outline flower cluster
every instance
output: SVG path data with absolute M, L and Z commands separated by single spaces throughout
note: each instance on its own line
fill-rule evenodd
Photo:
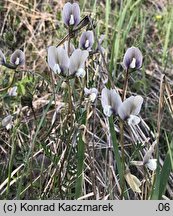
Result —
M 61 75 L 65 77 L 73 77 L 75 76 L 80 77 L 84 77 L 86 73 L 85 70 L 85 65 L 88 57 L 92 47 L 94 43 L 94 35 L 92 31 L 85 31 L 87 32 L 83 32 L 80 38 L 79 43 L 79 48 L 75 49 L 74 45 L 69 41 L 69 42 L 66 41 L 63 45 L 56 47 L 51 45 L 48 49 L 48 64 L 49 66 L 55 74 L 57 74 Z M 67 26 L 69 31 L 69 36 L 73 28 L 77 26 L 80 22 L 80 9 L 78 4 L 74 3 L 72 4 L 68 2 L 64 5 L 62 13 L 63 23 Z
M 24 52 L 18 49 L 15 51 L 14 51 L 10 57 L 10 63 L 11 64 L 7 63 L 6 58 L 2 51 L 0 49 L 0 65 L 2 65 L 8 68 L 16 70 L 15 69 L 19 66 L 23 66 L 25 63 L 25 56 Z M 6 117 L 2 119 L 2 126 L 6 128 L 8 130 L 12 128 L 12 122 L 13 116 L 9 115 L 6 116 Z M 7 91 L 8 89 L 8 95 L 12 97 L 15 97 L 17 94 L 17 86 L 11 87 L 11 84 L 13 83 L 13 79 L 12 82 L 6 89 Z M 13 78 L 14 80 L 14 77 Z
M 122 102 L 120 95 L 119 95 L 115 90 L 111 89 L 110 90 L 105 87 L 102 91 L 101 97 L 101 101 L 103 109 L 104 114 L 109 117 L 111 116 L 111 114 L 117 115 L 118 114 L 121 119 L 128 122 L 129 126 L 130 124 L 134 125 L 138 124 L 140 122 L 140 118 L 137 116 L 139 113 L 140 112 L 143 101 L 143 98 L 140 96 L 131 96 L 124 101 Z
M 140 120 L 138 116 L 139 112 L 140 112 L 143 101 L 143 98 L 140 96 L 131 96 L 124 101 L 122 101 L 120 95 L 115 90 L 111 89 L 110 90 L 105 87 L 106 88 L 102 89 L 101 100 L 102 105 L 104 114 L 109 117 L 113 114 L 115 115 L 119 115 L 119 116 L 123 121 L 127 121 L 129 125 L 135 125 L 139 124 Z M 141 51 L 136 47 L 131 47 L 129 48 L 128 48 L 124 56 L 123 63 L 123 65 L 127 71 L 129 68 L 136 69 L 141 69 L 143 57 Z
M 56 74 L 60 74 L 65 77 L 72 76 L 84 77 L 85 75 L 85 63 L 89 55 L 88 51 L 79 49 L 75 49 L 72 53 L 70 57 L 69 57 L 66 49 L 61 46 L 57 47 L 57 48 L 54 46 L 50 46 L 48 49 L 48 62 L 49 66 L 53 71 Z
M 124 147 L 124 134 L 130 130 L 134 135 L 136 131 L 141 130 L 140 126 L 141 118 L 139 115 L 144 101 L 143 97 L 139 95 L 131 95 L 126 98 L 126 94 L 128 86 L 129 71 L 138 70 L 142 67 L 143 61 L 143 56 L 139 48 L 133 46 L 127 49 L 124 55 L 122 64 L 125 72 L 125 80 L 121 97 L 118 90 L 112 88 L 108 89 L 105 85 L 109 85 L 108 81 L 112 81 L 111 85 L 114 86 L 113 82 L 110 78 L 106 63 L 104 56 L 104 49 L 101 45 L 105 36 L 101 36 L 100 40 L 98 39 L 91 20 L 88 21 L 91 28 L 88 28 L 79 35 L 80 31 L 83 27 L 81 27 L 80 9 L 78 3 L 71 3 L 69 2 L 64 5 L 62 12 L 62 19 L 68 34 L 62 39 L 58 46 L 50 45 L 47 50 L 47 60 L 49 68 L 55 75 L 52 80 L 57 76 L 63 78 L 58 80 L 62 81 L 60 90 L 62 94 L 60 95 L 65 95 L 63 103 L 61 103 L 57 108 L 56 98 L 56 94 L 58 90 L 54 91 L 55 95 L 50 101 L 55 107 L 55 112 L 52 118 L 51 126 L 52 130 L 55 122 L 62 107 L 63 111 L 60 116 L 63 124 L 60 130 L 70 134 L 68 141 L 69 144 L 77 143 L 78 134 L 82 127 L 86 127 L 83 134 L 82 139 L 84 142 L 88 141 L 87 130 L 90 121 L 90 117 L 97 112 L 97 100 L 100 88 L 101 90 L 101 103 L 104 115 L 109 118 L 109 124 L 108 126 L 110 134 L 108 137 L 109 144 L 112 145 L 113 141 L 111 134 L 115 127 L 113 119 L 108 117 L 114 116 L 118 117 L 119 128 L 121 148 L 121 155 L 119 155 L 119 148 L 118 144 L 114 149 L 115 157 L 117 161 L 117 170 L 119 173 L 121 187 L 121 177 L 124 178 L 134 192 L 141 193 L 140 186 L 141 186 L 141 182 L 136 176 L 131 174 L 128 165 L 131 164 L 138 166 L 146 167 L 153 172 L 157 167 L 157 160 L 153 156 L 154 150 L 156 143 L 152 144 L 149 149 L 144 151 L 143 155 L 141 154 L 141 158 L 134 161 L 127 162 Z M 16 70 L 17 67 L 25 65 L 25 56 L 24 52 L 18 49 L 10 56 L 10 63 L 8 63 L 3 52 L 0 49 L 0 65 Z M 12 129 L 15 125 L 15 118 L 11 115 L 7 115 L 6 117 L 2 118 L 1 125 L 8 130 Z M 10 99 L 21 94 L 17 88 L 19 85 L 13 86 L 13 79 L 11 84 L 1 90 L 6 90 Z M 21 100 L 21 104 L 25 105 L 32 104 L 32 100 L 31 98 L 27 104 L 24 96 Z M 95 74 L 90 77 L 89 75 L 90 67 Z M 87 113 L 85 115 L 87 120 L 84 126 L 83 120 L 84 117 L 83 113 Z M 120 177 L 119 166 L 122 162 L 124 166 L 120 166 L 120 170 L 124 169 Z M 97 88 L 92 86 L 95 80 L 99 87 Z M 97 116 L 96 114 L 94 118 L 94 123 L 91 129 L 94 128 Z M 102 74 L 99 80 L 96 79 L 101 70 Z M 86 79 L 75 79 L 76 77 L 80 78 L 84 78 L 87 73 Z M 133 140 L 138 140 L 137 136 L 132 137 Z M 118 162 L 117 154 L 119 157 L 121 162 Z M 95 37 L 97 42 L 94 47 Z M 77 45 L 72 43 L 77 41 Z M 88 149 L 90 152 L 90 146 L 88 145 Z M 66 138 L 63 133 L 63 139 Z M 57 126 L 56 132 L 59 130 Z M 76 90 L 73 92 L 73 87 Z M 36 121 L 35 113 L 33 112 Z M 77 36 L 79 40 L 76 40 Z M 99 51 L 101 55 L 99 57 Z M 91 61 L 93 63 L 89 65 Z M 74 78 L 74 80 L 68 80 Z M 95 138 L 93 135 L 93 141 Z M 101 56 L 103 61 L 101 61 Z

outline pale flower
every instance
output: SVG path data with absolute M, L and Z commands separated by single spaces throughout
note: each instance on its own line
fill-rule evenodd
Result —
M 131 161 L 131 164 L 138 166 L 145 166 L 152 171 L 155 171 L 157 167 L 157 159 L 153 158 L 155 159 L 151 159 L 152 155 L 154 151 L 154 148 L 156 144 L 156 141 L 154 142 L 153 143 L 145 154 L 143 160 L 144 161 Z
M 8 94 L 9 96 L 13 96 L 13 97 L 17 96 L 17 86 L 15 86 L 9 89 L 8 90 Z
M 139 113 L 140 112 L 143 101 L 143 98 L 140 96 L 131 96 L 125 100 L 118 109 L 118 113 L 121 119 L 128 122 L 129 125 L 134 125 L 139 124 L 140 120 L 141 119 L 137 116 Z
M 137 68 L 135 69 L 140 69 L 142 65 L 143 57 L 141 51 L 140 52 L 139 48 L 135 47 L 130 47 L 132 48 L 128 48 L 124 56 L 123 63 L 123 64 L 126 69 L 133 68 L 131 69 Z
M 65 50 L 62 46 L 56 48 L 55 46 L 50 46 L 48 49 L 48 63 L 49 67 L 53 70 L 55 74 L 61 74 L 64 76 L 72 76 L 76 75 L 78 77 L 84 77 L 86 73 L 85 70 L 85 63 L 89 55 L 88 51 L 79 49 L 75 49 L 72 53 L 70 57 L 68 56 L 67 52 L 66 48 Z
M 157 159 L 149 159 L 145 165 L 146 166 L 152 171 L 155 171 L 157 167 Z
M 65 4 L 63 8 L 62 15 L 63 21 L 66 26 L 77 26 L 79 24 L 80 20 L 80 9 L 78 4 L 76 3 L 71 4 L 70 2 L 69 2 Z
M 94 102 L 96 100 L 98 92 L 99 91 L 95 88 L 87 89 L 89 88 L 84 88 L 84 92 L 86 96 L 89 96 L 89 100 L 92 102 Z
M 69 75 L 73 75 L 74 74 L 78 77 L 84 77 L 86 73 L 84 67 L 85 69 L 85 63 L 89 55 L 88 51 L 86 50 L 77 49 L 75 50 L 74 51 L 70 57 L 69 70 Z
M 50 46 L 48 49 L 48 63 L 49 67 L 53 70 L 55 74 L 59 74 L 61 73 L 65 74 L 67 72 L 69 65 L 69 58 L 66 50 L 61 46 L 57 47 L 57 48 L 54 46 Z
M 101 96 L 101 102 L 103 109 L 104 114 L 108 117 L 110 117 L 112 114 L 117 115 L 119 106 L 122 104 L 121 98 L 119 94 L 113 89 L 110 89 L 110 90 L 105 87 L 106 88 L 102 89 Z
M 143 159 L 143 164 L 148 167 L 151 171 L 154 171 L 157 167 L 157 159 L 151 159 L 152 155 L 153 154 L 156 143 L 156 141 L 154 142 L 153 143 L 150 147 L 148 151 L 146 153 Z
M 84 49 L 85 50 L 91 50 L 92 47 L 94 43 L 94 35 L 92 31 L 85 31 L 87 32 L 83 32 L 80 38 L 80 48 Z
M 24 52 L 20 50 L 16 50 L 11 56 L 10 61 L 13 65 L 20 66 L 24 65 L 25 63 L 25 56 Z
M 4 65 L 6 63 L 6 59 L 5 56 L 1 50 L 0 51 L 0 65 Z
M 7 130 L 8 130 L 12 128 L 12 121 L 13 117 L 10 115 L 6 116 L 2 121 L 2 125 L 4 128 L 5 126 Z

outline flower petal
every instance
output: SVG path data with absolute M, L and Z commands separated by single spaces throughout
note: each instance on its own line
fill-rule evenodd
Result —
M 60 45 L 57 49 L 57 56 L 59 64 L 63 72 L 67 71 L 69 67 L 69 58 L 67 53 L 65 49 L 61 46 Z
M 122 103 L 121 98 L 117 92 L 113 89 L 110 89 L 110 90 L 105 87 L 106 88 L 102 89 L 101 97 L 101 101 L 103 109 L 104 111 L 105 109 L 108 110 L 108 106 L 111 107 L 112 112 L 116 115 L 118 113 L 118 109 L 119 107 Z M 106 106 L 107 108 L 104 107 Z
M 112 109 L 110 105 L 106 105 L 105 107 L 104 105 L 103 111 L 106 116 L 109 117 L 111 116 L 113 112 L 112 113 Z
M 69 2 L 68 2 L 64 5 L 62 13 L 62 17 L 63 21 L 66 26 L 69 26 L 70 18 L 70 17 L 72 13 L 72 4 Z
M 120 95 L 113 89 L 111 89 L 110 92 L 110 104 L 112 108 L 114 114 L 117 115 L 118 111 L 118 108 L 121 106 L 122 102 Z
M 54 69 L 54 65 L 58 62 L 56 61 L 57 57 L 57 51 L 55 46 L 50 46 L 48 49 L 48 63 L 49 67 L 53 70 Z
M 131 113 L 131 109 L 133 108 L 131 108 L 133 105 L 134 96 L 130 96 L 132 97 L 127 98 L 121 105 L 118 109 L 118 113 L 121 119 L 123 120 L 127 120 Z
M 125 100 L 121 105 L 118 110 L 118 113 L 121 119 L 123 120 L 127 120 L 130 116 L 131 115 L 138 115 L 141 109 L 142 104 L 143 102 L 143 98 L 140 96 L 131 96 Z
M 25 63 L 25 56 L 24 52 L 18 49 L 19 50 L 17 50 L 11 55 L 10 62 L 15 65 L 17 66 L 22 65 L 26 64 Z
M 126 69 L 132 68 L 136 68 L 137 69 L 141 68 L 142 64 L 143 58 L 141 51 L 140 52 L 139 48 L 135 47 L 131 47 L 129 48 L 128 48 L 124 56 L 123 62 L 123 66 L 124 65 Z
M 89 97 L 90 101 L 93 102 L 95 101 L 97 97 L 97 93 L 93 92 L 92 92 Z
M 8 90 L 8 94 L 9 96 L 13 96 L 13 97 L 17 96 L 17 86 L 15 86 L 9 89 Z
M 103 110 L 105 106 L 110 105 L 110 99 L 108 98 L 110 98 L 109 94 L 110 96 L 109 89 L 107 89 L 106 87 L 102 89 L 101 96 L 101 103 L 103 108 Z
M 141 109 L 143 102 L 143 98 L 140 96 L 135 96 L 133 102 L 133 104 L 131 108 L 131 114 L 134 115 L 138 115 Z
M 89 94 L 89 98 L 91 102 L 94 102 L 97 97 L 98 91 L 96 88 L 91 88 L 89 89 L 85 87 L 84 90 L 85 95 L 88 96 Z
M 152 155 L 154 151 L 155 146 L 157 142 L 155 141 L 154 141 L 147 152 L 145 154 L 143 159 L 143 163 L 144 165 L 148 162 Z
M 156 170 L 157 166 L 157 159 L 149 159 L 147 163 L 145 165 L 152 171 Z
M 7 130 L 11 128 L 12 126 L 12 122 L 13 116 L 9 115 L 5 117 L 2 121 L 2 125 L 4 128 L 5 126 Z
M 73 3 L 72 6 L 72 11 L 74 18 L 74 26 L 77 26 L 79 24 L 80 20 L 80 9 L 78 3 Z
M 128 119 L 128 124 L 131 125 L 138 125 L 140 122 L 140 118 L 138 116 L 134 115 L 130 115 L 130 117 Z
M 48 64 L 51 69 L 56 73 L 55 68 L 59 68 L 60 72 L 64 72 L 68 69 L 69 65 L 69 58 L 65 49 L 64 50 L 62 46 L 61 48 L 61 46 L 57 48 L 54 46 L 50 46 L 48 49 Z
M 86 72 L 83 68 L 79 68 L 76 73 L 77 78 L 78 77 L 82 77 L 81 78 L 85 77 L 86 73 Z
M 79 24 L 80 20 L 80 9 L 78 3 L 74 3 L 72 4 L 69 2 L 65 4 L 63 8 L 62 14 L 62 18 L 65 25 L 67 26 L 74 25 L 72 26 L 77 26 Z
M 94 41 L 94 35 L 92 31 L 85 31 L 87 32 L 83 32 L 80 38 L 80 46 L 81 48 L 90 50 L 93 45 Z
M 79 49 L 76 49 L 72 54 L 70 58 L 69 69 L 70 74 L 72 74 L 76 73 L 78 69 L 83 68 L 84 68 L 85 62 L 87 59 L 89 55 L 88 51 L 84 50 L 83 51 Z
M 5 56 L 1 50 L 0 51 L 0 65 L 4 65 L 2 64 L 6 63 L 6 59 Z

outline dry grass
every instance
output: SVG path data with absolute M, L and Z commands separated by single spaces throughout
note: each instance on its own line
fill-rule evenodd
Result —
M 16 73 L 13 85 L 18 85 L 19 93 L 17 99 L 9 99 L 6 92 L 1 92 L 0 110 L 1 118 L 10 113 L 15 117 L 13 130 L 8 131 L 1 126 L 0 131 L 0 197 L 10 199 L 107 199 L 122 199 L 120 177 L 117 171 L 113 142 L 108 119 L 104 116 L 100 103 L 100 92 L 104 85 L 101 78 L 95 74 L 106 72 L 107 68 L 113 68 L 114 73 L 108 69 L 111 75 L 110 80 L 111 84 L 122 92 L 124 77 L 121 63 L 124 51 L 128 46 L 137 45 L 142 49 L 145 61 L 142 70 L 130 75 L 127 96 L 139 94 L 143 96 L 145 102 L 141 114 L 141 124 L 136 127 L 130 127 L 125 124 L 124 136 L 125 162 L 127 169 L 141 181 L 141 193 L 135 193 L 126 181 L 124 198 L 141 200 L 154 198 L 173 199 L 173 173 L 170 172 L 165 190 L 161 197 L 155 195 L 153 188 L 155 177 L 159 178 L 156 172 L 151 172 L 144 167 L 131 165 L 131 161 L 142 160 L 150 146 L 156 141 L 157 145 L 153 157 L 159 152 L 159 166 L 161 171 L 168 151 L 172 147 L 173 111 L 173 70 L 172 66 L 173 50 L 172 36 L 167 31 L 169 14 L 173 9 L 169 1 L 145 1 L 136 6 L 133 0 L 133 8 L 127 12 L 127 16 L 122 26 L 122 30 L 119 35 L 119 29 L 114 29 L 114 25 L 118 23 L 122 15 L 117 13 L 123 5 L 123 1 L 112 1 L 112 8 L 109 12 L 108 34 L 104 43 L 106 53 L 103 59 L 99 52 L 90 60 L 89 73 L 87 84 L 91 87 L 97 86 L 99 93 L 99 97 L 93 105 L 84 98 L 82 102 L 77 100 L 82 90 L 81 85 L 78 81 L 70 84 L 76 87 L 72 90 L 75 111 L 68 113 L 68 90 L 62 88 L 61 84 L 63 80 L 59 77 L 53 75 L 47 64 L 47 48 L 51 45 L 57 45 L 62 38 L 66 35 L 66 31 L 61 20 L 61 10 L 65 1 L 31 0 L 7 0 L 0 4 L 0 49 L 8 56 L 17 48 L 22 49 L 26 55 L 26 66 Z M 94 12 L 94 1 L 79 1 L 86 10 L 81 15 L 92 13 L 97 24 L 96 31 L 98 35 L 105 32 L 106 27 L 104 22 L 105 2 L 99 1 Z M 1 66 L 0 71 L 0 90 L 8 83 L 11 72 Z M 115 42 L 120 35 L 119 48 L 112 56 L 116 56 L 111 64 L 111 55 Z M 118 119 L 114 118 L 114 122 L 117 139 L 119 144 L 120 134 Z M 128 33 L 126 32 L 129 19 L 133 14 L 135 17 Z M 82 193 L 76 183 L 81 177 Z M 84 167 L 79 174 L 80 166 Z M 163 33 L 162 25 L 166 28 Z M 158 20 L 155 16 L 162 16 Z M 116 34 L 115 40 L 112 34 Z M 162 53 L 165 47 L 166 53 Z M 168 45 L 166 40 L 168 36 Z

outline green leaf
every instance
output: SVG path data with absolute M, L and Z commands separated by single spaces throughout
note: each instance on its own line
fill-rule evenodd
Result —
M 165 159 L 161 172 L 160 178 L 159 193 L 158 199 L 162 199 L 162 195 L 164 195 L 166 188 L 169 176 L 171 169 L 171 164 L 169 152 L 168 152 Z
M 84 161 L 85 145 L 84 140 L 83 142 L 81 132 L 79 136 L 79 141 L 77 145 L 78 149 L 77 154 L 77 178 L 76 182 L 75 197 L 77 199 L 82 195 L 82 191 L 83 179 L 83 173 Z
M 154 200 L 159 200 L 163 198 L 161 197 L 165 194 L 166 188 L 168 181 L 171 170 L 172 165 L 173 149 L 173 139 L 170 146 L 170 148 L 168 148 L 168 151 L 165 158 L 162 169 L 158 166 L 157 170 L 156 171 L 156 177 L 154 186 L 152 192 L 151 199 Z M 169 144 L 168 138 L 167 141 Z M 173 168 L 172 169 L 173 171 Z
M 123 172 L 124 174 L 123 170 L 124 170 L 121 160 L 119 152 L 118 144 L 115 130 L 114 127 L 113 118 L 112 115 L 109 119 L 109 124 L 111 136 L 112 141 L 113 145 L 113 148 L 114 152 L 117 165 L 118 172 L 120 179 L 120 183 L 121 187 L 123 185 L 124 177 Z
M 159 195 L 159 199 L 162 199 L 162 195 L 164 195 L 166 190 L 166 188 L 168 181 L 171 170 L 171 162 L 173 154 L 173 141 L 172 141 L 170 146 L 170 150 L 168 150 L 164 163 L 162 169 L 160 177 Z
M 25 87 L 20 81 L 18 85 L 18 90 L 19 94 L 24 95 L 25 95 L 26 89 L 25 91 Z
M 159 189 L 160 181 L 161 169 L 159 165 L 157 165 L 156 174 L 156 175 L 153 187 L 151 193 L 151 195 L 150 199 L 153 200 L 158 200 L 159 194 Z

